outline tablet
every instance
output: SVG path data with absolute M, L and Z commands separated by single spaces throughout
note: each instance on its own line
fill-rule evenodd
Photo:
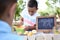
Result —
M 37 26 L 36 27 L 37 31 L 45 32 L 49 32 L 53 30 L 54 27 L 56 27 L 56 17 L 54 16 L 38 16 L 36 20 L 36 24 Z

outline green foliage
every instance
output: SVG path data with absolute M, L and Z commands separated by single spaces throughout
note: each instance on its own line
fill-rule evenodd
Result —
M 53 0 L 54 3 L 58 2 L 56 1 L 58 0 Z
M 42 15 L 41 16 L 53 15 L 59 14 L 58 15 L 60 14 L 60 8 L 55 6 L 54 5 L 59 1 L 57 0 L 47 0 L 46 3 L 46 4 L 48 8 L 46 10 L 38 12 Z M 52 3 L 50 2 L 48 1 L 52 1 Z
M 15 20 L 19 20 L 18 19 L 20 16 L 21 11 L 24 9 L 25 4 L 23 4 L 23 0 L 18 0 L 17 2 L 16 11 L 15 16 Z
M 50 2 L 49 4 L 48 0 L 46 2 L 46 5 L 49 7 L 51 7 Z
M 60 13 L 60 8 L 58 6 L 56 9 L 57 14 L 59 15 Z
M 38 13 L 42 16 L 46 16 L 49 15 L 47 11 L 39 11 Z

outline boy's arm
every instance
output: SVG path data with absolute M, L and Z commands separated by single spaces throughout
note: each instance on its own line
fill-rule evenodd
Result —
M 22 25 L 23 25 L 23 17 L 20 17 L 20 21 L 19 24 Z
M 36 28 L 36 24 L 32 25 L 34 26 L 28 26 L 24 29 L 27 30 L 35 30 Z
M 34 25 L 29 27 L 29 29 L 32 29 L 30 30 L 36 29 L 36 24 L 34 24 Z

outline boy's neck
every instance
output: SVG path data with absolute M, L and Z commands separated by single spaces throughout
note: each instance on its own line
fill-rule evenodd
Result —
M 30 16 L 33 16 L 35 14 L 30 14 Z

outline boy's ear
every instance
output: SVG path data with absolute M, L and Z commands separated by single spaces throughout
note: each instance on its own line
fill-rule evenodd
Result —
M 9 13 L 12 17 L 12 14 L 14 14 L 16 6 L 16 3 L 14 3 L 11 7 L 9 11 Z
M 38 8 L 37 9 L 38 11 Z

